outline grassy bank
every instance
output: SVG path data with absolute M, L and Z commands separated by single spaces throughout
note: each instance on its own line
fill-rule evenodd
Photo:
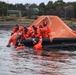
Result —
M 34 19 L 29 19 L 25 17 L 3 17 L 5 18 L 1 17 L 0 18 L 0 24 L 30 24 L 34 22 L 36 20 Z
M 34 19 L 29 19 L 25 17 L 0 17 L 0 24 L 30 24 L 34 22 L 36 20 Z M 75 19 L 69 20 L 62 19 L 64 22 L 65 23 L 68 25 L 76 25 L 76 20 Z
M 62 21 L 68 25 L 76 25 L 76 19 L 66 20 L 67 19 L 62 19 Z

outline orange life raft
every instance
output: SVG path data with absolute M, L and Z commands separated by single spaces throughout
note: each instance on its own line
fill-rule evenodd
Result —
M 43 21 L 47 21 L 47 25 L 51 30 L 50 34 L 52 35 L 47 38 L 43 38 L 43 44 L 42 42 L 43 46 L 48 45 L 50 45 L 50 47 L 59 47 L 64 46 L 62 47 L 72 46 L 76 46 L 76 31 L 73 30 L 68 26 L 57 16 L 40 16 L 34 23 L 29 26 L 29 27 L 33 27 L 31 26 L 36 25 L 38 28 L 38 26 L 43 24 Z M 26 40 L 22 40 L 21 43 L 25 45 L 32 46 L 33 44 L 33 40 L 32 42 L 33 39 L 38 40 L 40 39 L 38 38 L 33 38 Z

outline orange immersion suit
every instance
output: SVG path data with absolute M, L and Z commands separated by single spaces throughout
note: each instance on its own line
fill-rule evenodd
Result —
M 17 40 L 16 39 L 17 33 L 14 33 L 11 37 L 8 42 L 8 46 L 9 45 L 12 43 L 13 46 L 16 46 Z
M 44 38 L 49 37 L 50 31 L 51 33 L 51 29 L 47 27 L 44 27 L 41 29 L 42 33 L 42 37 Z
M 39 42 L 35 45 L 32 47 L 36 50 L 41 50 L 42 48 L 42 38 L 40 38 Z
M 12 31 L 11 30 L 11 35 L 18 31 L 19 30 L 14 27 Z

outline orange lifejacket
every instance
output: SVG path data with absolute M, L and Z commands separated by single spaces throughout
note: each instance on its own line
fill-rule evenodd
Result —
M 16 35 L 17 39 L 23 39 L 21 40 L 25 39 L 24 36 L 23 32 L 18 32 L 17 37 Z
M 48 26 L 47 31 L 47 33 L 46 33 L 48 36 L 49 38 L 51 31 L 51 30 Z
M 42 47 L 41 43 L 37 43 L 39 44 L 36 44 L 33 48 L 37 50 L 42 49 Z
M 24 27 L 23 26 L 19 26 L 19 30 L 24 30 Z
M 37 30 L 37 33 L 35 34 L 35 38 L 39 38 L 41 36 L 40 29 L 39 27 Z
M 50 34 L 51 30 L 49 27 L 44 27 L 41 29 L 42 33 L 42 37 L 44 38 L 49 37 L 49 32 Z
M 23 33 L 23 35 L 24 39 L 28 38 L 28 34 L 27 33 Z
M 27 34 L 29 38 L 31 38 L 34 31 L 31 27 L 30 29 L 29 27 L 28 32 Z
M 36 50 L 38 50 L 42 49 L 42 38 L 40 38 L 39 42 L 35 45 L 32 47 Z

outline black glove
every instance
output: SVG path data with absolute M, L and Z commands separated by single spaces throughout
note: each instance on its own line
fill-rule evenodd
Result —
M 15 33 L 11 33 L 11 37 L 13 34 Z
M 10 47 L 10 45 L 7 45 L 7 47 Z

